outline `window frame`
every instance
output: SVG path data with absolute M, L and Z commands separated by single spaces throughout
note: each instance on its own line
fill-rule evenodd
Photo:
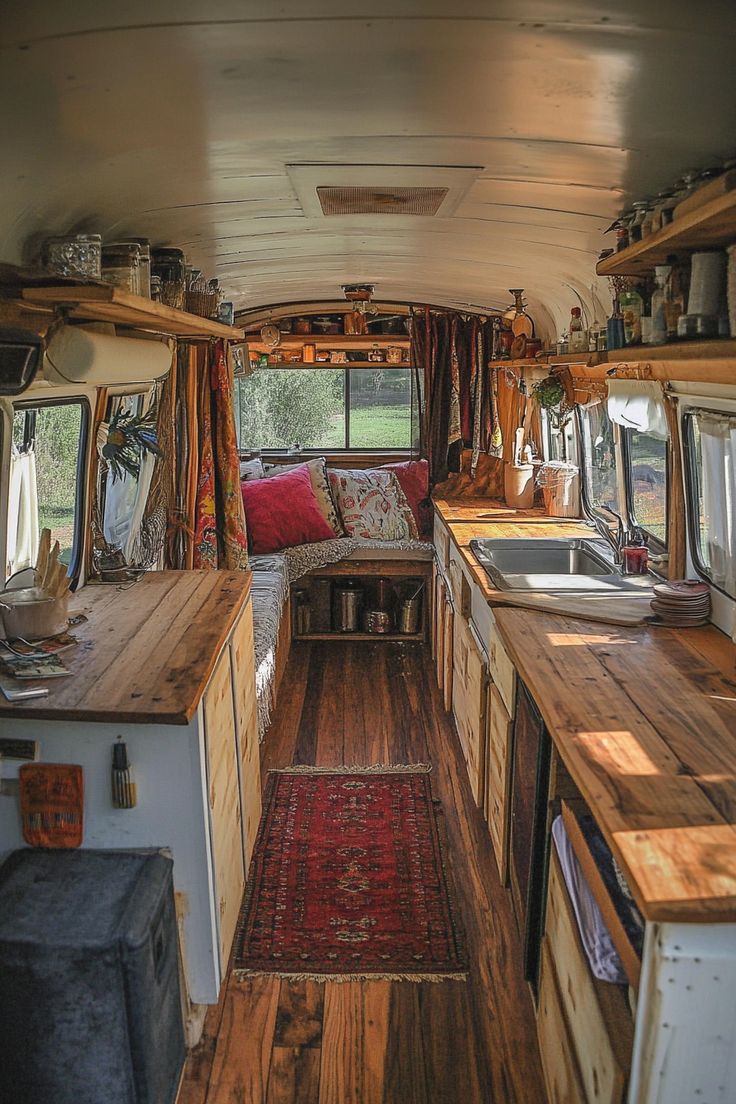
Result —
M 627 519 L 625 502 L 622 511 L 620 473 L 622 469 L 621 442 L 620 428 L 614 422 L 614 452 L 616 460 L 616 482 L 617 488 L 616 499 L 619 512 L 614 512 L 603 506 L 599 506 L 592 502 L 588 484 L 588 473 L 592 468 L 592 456 L 589 450 L 584 419 L 586 407 L 576 406 L 576 424 L 579 455 L 581 459 L 581 475 L 580 484 L 582 504 L 585 512 L 591 520 L 598 517 L 608 525 L 625 525 Z
M 669 550 L 670 523 L 671 483 L 672 468 L 671 463 L 671 436 L 666 437 L 665 462 L 665 541 L 663 542 L 640 521 L 636 519 L 634 507 L 633 471 L 630 436 L 634 431 L 629 427 L 619 427 L 620 448 L 622 460 L 622 469 L 624 477 L 626 499 L 625 506 L 625 520 L 629 527 L 640 529 L 646 538 L 647 547 L 657 555 L 665 555 Z
M 87 459 L 92 412 L 89 399 L 86 395 L 78 394 L 45 399 L 39 396 L 19 399 L 12 403 L 12 414 L 10 420 L 11 447 L 15 414 L 19 412 L 61 406 L 80 406 L 80 430 L 76 469 L 76 486 L 74 523 L 72 549 L 67 574 L 72 581 L 71 585 L 74 590 L 79 581 L 84 560 L 87 498 Z M 24 439 L 27 427 L 24 423 Z
M 285 371 L 324 370 L 339 371 L 343 373 L 344 421 L 344 446 L 322 447 L 300 447 L 296 453 L 288 447 L 269 448 L 258 445 L 246 446 L 238 440 L 238 452 L 242 457 L 260 455 L 275 458 L 291 457 L 295 455 L 307 457 L 334 456 L 339 458 L 352 457 L 390 457 L 398 460 L 410 458 L 419 454 L 419 444 L 415 447 L 411 442 L 407 447 L 384 446 L 373 447 L 350 445 L 350 377 L 353 371 L 370 370 L 370 366 L 363 364 L 351 366 L 350 361 L 346 364 L 332 364 L 328 362 L 318 362 L 307 365 L 298 365 L 287 363 L 272 365 L 254 371 Z M 377 362 L 374 367 L 389 371 L 407 370 L 410 375 L 410 399 L 408 405 L 410 416 L 410 433 L 413 425 L 412 410 L 416 407 L 417 424 L 420 417 L 420 400 L 419 391 L 414 378 L 415 368 L 408 364 L 388 364 L 384 362 Z M 238 439 L 240 436 L 239 400 L 237 405 Z M 234 382 L 239 383 L 239 378 Z
M 693 426 L 697 414 L 701 411 L 714 414 L 723 414 L 728 412 L 700 405 L 683 408 L 681 419 L 685 485 L 687 505 L 687 529 L 690 558 L 693 566 L 704 581 L 730 602 L 736 602 L 736 595 L 731 594 L 712 579 L 703 561 L 699 527 L 700 501 L 697 468 L 697 451 L 694 439 Z

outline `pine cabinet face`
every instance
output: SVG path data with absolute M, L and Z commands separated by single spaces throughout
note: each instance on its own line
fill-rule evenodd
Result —
M 226 969 L 243 894 L 245 881 L 241 827 L 241 810 L 229 648 L 225 647 L 204 696 L 204 711 L 208 797 L 210 813 L 215 891 L 221 970 Z

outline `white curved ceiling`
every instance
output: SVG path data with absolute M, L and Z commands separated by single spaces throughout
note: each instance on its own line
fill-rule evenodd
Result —
M 184 247 L 198 266 L 217 276 L 241 308 L 315 298 L 335 298 L 343 282 L 372 282 L 379 298 L 487 307 L 506 307 L 509 287 L 523 286 L 532 305 L 546 304 L 558 324 L 568 319 L 574 289 L 588 301 L 603 231 L 626 199 L 657 191 L 685 169 L 704 164 L 736 147 L 736 17 L 732 3 L 516 1 L 375 0 L 362 11 L 330 0 L 199 0 L 31 2 L 3 11 L 0 81 L 4 170 L 0 184 L 0 261 L 28 260 L 42 235 L 74 228 L 96 229 L 109 239 L 132 233 Z M 329 185 L 330 165 L 456 167 L 474 168 L 475 179 L 452 217 L 306 216 L 286 169 L 318 162 Z

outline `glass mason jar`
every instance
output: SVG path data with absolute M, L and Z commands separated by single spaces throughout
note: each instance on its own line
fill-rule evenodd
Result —
M 186 286 L 185 281 L 185 257 L 183 251 L 178 248 L 155 248 L 151 254 L 151 274 L 158 276 L 161 282 L 161 303 L 177 309 L 185 309 Z
M 127 240 L 138 245 L 139 249 L 139 294 L 144 297 L 151 298 L 151 256 L 150 239 L 143 237 L 132 237 Z
M 132 294 L 139 295 L 140 291 L 139 271 L 140 267 L 140 248 L 137 242 L 123 242 L 106 245 L 102 249 L 102 280 Z
M 101 279 L 101 236 L 97 234 L 80 234 L 51 236 L 44 241 L 42 251 L 42 263 L 49 273 L 66 278 Z

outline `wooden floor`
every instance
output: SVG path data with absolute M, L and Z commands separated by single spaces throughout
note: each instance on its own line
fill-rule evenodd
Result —
M 474 805 L 452 721 L 444 712 L 426 651 L 421 645 L 295 644 L 280 692 L 278 709 L 264 746 L 263 771 L 295 763 L 323 765 L 432 762 L 432 788 L 445 813 L 453 880 L 466 931 L 471 967 L 468 982 L 417 983 L 381 981 L 319 984 L 260 978 L 241 983 L 231 978 L 218 1007 L 209 1011 L 203 1040 L 188 1060 L 178 1104 L 454 1104 L 541 1104 L 545 1100 L 530 995 L 521 975 L 520 950 L 508 893 L 501 887 L 482 815 Z

